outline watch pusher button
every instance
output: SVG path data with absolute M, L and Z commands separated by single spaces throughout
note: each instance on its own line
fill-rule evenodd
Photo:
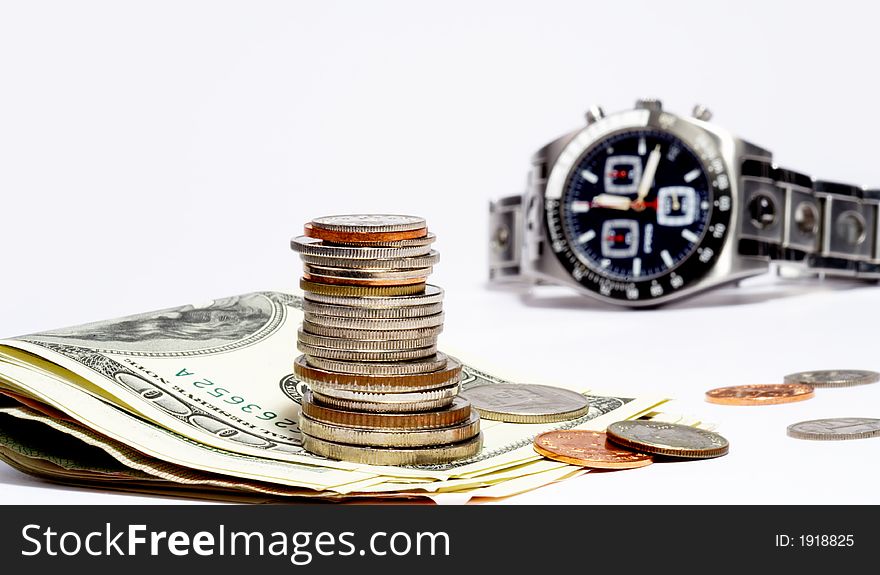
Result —
M 605 113 L 603 108 L 598 105 L 592 105 L 588 110 L 585 115 L 588 126 L 589 125 L 605 117 Z
M 696 104 L 693 108 L 692 113 L 692 117 L 699 120 L 709 122 L 713 115 L 711 111 L 705 106 L 701 104 Z
M 643 99 L 639 99 L 636 101 L 635 108 L 638 109 L 645 109 L 658 112 L 662 110 L 662 102 L 658 99 L 647 98 Z

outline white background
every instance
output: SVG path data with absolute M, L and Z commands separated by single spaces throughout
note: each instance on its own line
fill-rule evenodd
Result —
M 703 391 L 721 385 L 778 382 L 786 372 L 815 368 L 880 368 L 876 340 L 880 288 L 762 282 L 652 312 L 629 312 L 598 307 L 566 292 L 550 290 L 526 305 L 517 296 L 485 289 L 488 199 L 521 191 L 531 152 L 560 134 L 580 126 L 587 106 L 599 102 L 611 111 L 630 107 L 637 97 L 660 97 L 670 110 L 686 114 L 696 101 L 710 106 L 718 123 L 774 151 L 777 162 L 824 178 L 879 186 L 876 9 L 867 2 L 446 2 L 0 2 L 0 172 L 2 271 L 0 335 L 4 337 L 254 290 L 294 287 L 299 265 L 287 242 L 313 216 L 343 212 L 405 212 L 426 216 L 443 258 L 431 280 L 447 288 L 447 327 L 442 341 L 526 381 L 570 381 L 599 391 L 658 394 L 680 399 L 675 409 L 718 423 L 733 446 L 729 456 L 713 461 L 656 465 L 635 471 L 593 474 L 510 499 L 510 503 L 880 502 L 875 484 L 880 440 L 814 444 L 785 437 L 786 424 L 818 416 L 880 416 L 880 386 L 821 392 L 809 402 L 776 407 L 742 408 L 707 405 Z M 22 503 L 162 501 L 49 486 L 3 466 L 0 470 L 0 501 Z

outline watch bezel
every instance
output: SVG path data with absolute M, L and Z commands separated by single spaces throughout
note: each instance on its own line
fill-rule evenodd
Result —
M 717 261 L 731 230 L 731 222 L 734 211 L 734 179 L 724 158 L 721 141 L 716 135 L 687 120 L 663 111 L 635 109 L 608 116 L 589 125 L 574 136 L 561 150 L 549 173 L 544 194 L 544 222 L 551 252 L 573 280 L 598 298 L 618 304 L 643 305 L 658 304 L 693 286 L 710 271 Z M 577 255 L 564 232 L 563 217 L 563 198 L 571 174 L 586 153 L 607 137 L 629 131 L 646 129 L 666 132 L 679 139 L 695 153 L 703 168 L 709 182 L 709 193 L 712 204 L 705 232 L 691 254 L 666 274 L 641 280 L 617 280 L 590 269 Z

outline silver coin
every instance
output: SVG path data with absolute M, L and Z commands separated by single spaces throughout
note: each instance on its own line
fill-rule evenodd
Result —
M 425 328 L 385 330 L 367 329 L 355 329 L 322 325 L 306 320 L 302 322 L 302 329 L 308 333 L 337 338 L 373 340 L 377 339 L 402 340 L 409 339 L 421 339 L 427 337 L 437 337 L 442 331 L 444 326 L 440 325 Z
M 444 408 L 452 404 L 454 397 L 449 397 L 405 403 L 386 403 L 371 401 L 347 400 L 321 394 L 312 390 L 313 396 L 319 403 L 342 410 L 387 413 L 408 413 L 429 411 Z
M 350 242 L 336 240 L 332 245 L 349 246 L 362 246 L 377 247 L 400 248 L 405 248 L 425 246 L 432 244 L 436 239 L 435 234 L 429 232 L 424 236 L 414 238 L 410 238 L 398 240 L 382 240 L 360 239 Z
M 816 388 L 823 388 L 848 387 L 873 383 L 880 381 L 880 373 L 866 370 L 819 370 L 815 371 L 807 371 L 786 375 L 784 379 L 785 383 L 793 383 L 806 384 Z
M 576 418 L 588 412 L 590 406 L 586 397 L 576 392 L 560 388 L 542 385 L 520 384 L 488 384 L 470 388 L 460 394 L 470 401 L 484 419 L 518 423 L 546 423 L 564 421 Z
M 343 350 L 306 344 L 301 341 L 297 341 L 297 349 L 308 356 L 354 362 L 386 362 L 412 360 L 435 355 L 437 350 L 437 345 L 419 348 L 392 350 L 370 350 L 366 351 L 350 350 Z
M 458 376 L 454 376 L 454 383 L 440 387 L 410 391 L 397 391 L 401 386 L 396 386 L 394 390 L 382 391 L 364 391 L 364 386 L 354 389 L 338 384 L 328 384 L 313 380 L 307 382 L 309 388 L 319 399 L 329 397 L 340 400 L 364 403 L 402 406 L 440 400 L 452 400 L 459 392 Z M 398 413 L 407 409 L 396 409 Z
M 292 250 L 299 253 L 303 256 L 348 260 L 369 260 L 407 258 L 425 256 L 432 251 L 430 245 L 434 238 L 432 233 L 429 242 L 410 246 L 366 246 L 361 243 L 354 245 L 342 245 L 307 236 L 298 236 L 291 239 L 290 245 Z
M 301 254 L 300 257 L 303 262 L 315 266 L 324 266 L 336 268 L 374 270 L 398 270 L 431 268 L 439 262 L 439 252 L 432 251 L 427 254 L 415 257 L 401 257 L 374 259 L 361 259 L 333 258 Z
M 315 368 L 342 373 L 360 375 L 414 375 L 428 373 L 444 369 L 447 365 L 448 359 L 446 355 L 439 351 L 435 355 L 408 361 L 382 362 L 366 362 L 360 363 L 349 361 L 343 361 L 307 356 L 307 363 Z
M 827 418 L 800 422 L 788 426 L 787 433 L 791 438 L 812 440 L 844 440 L 870 438 L 880 436 L 880 419 L 870 418 Z
M 427 283 L 423 293 L 418 294 L 382 297 L 368 296 L 347 296 L 327 295 L 310 292 L 304 292 L 304 300 L 310 302 L 359 308 L 396 308 L 414 306 L 433 305 L 442 303 L 444 293 L 442 288 Z
M 318 303 L 305 299 L 303 303 L 303 311 L 310 314 L 363 319 L 399 319 L 428 316 L 442 312 L 442 302 L 428 305 L 410 305 L 399 307 L 386 308 L 366 307 L 351 307 L 344 305 L 339 305 Z
M 421 317 L 388 319 L 371 319 L 330 316 L 308 312 L 304 312 L 304 317 L 310 324 L 349 329 L 375 331 L 409 330 L 434 327 L 442 325 L 444 318 L 444 313 L 439 313 Z
M 717 433 L 685 425 L 649 420 L 618 421 L 609 425 L 606 431 L 607 438 L 616 444 L 636 451 L 685 459 L 704 459 L 717 457 L 727 454 L 729 450 L 729 441 Z
M 308 451 L 320 456 L 362 464 L 384 466 L 425 465 L 445 463 L 474 456 L 479 453 L 482 445 L 482 434 L 461 443 L 430 447 L 402 448 L 380 448 L 348 445 L 324 440 L 303 433 L 303 447 Z
M 304 413 L 300 415 L 299 428 L 302 433 L 324 440 L 343 444 L 382 447 L 423 447 L 457 443 L 471 439 L 480 432 L 480 416 L 473 410 L 468 420 L 449 426 L 430 429 L 371 429 L 337 425 L 313 419 Z
M 426 227 L 425 219 L 417 216 L 393 214 L 347 214 L 343 215 L 334 215 L 315 218 L 311 222 L 312 226 L 331 231 L 359 233 L 357 232 L 395 232 L 417 230 Z
M 369 269 L 354 269 L 316 265 L 306 263 L 302 265 L 305 273 L 318 278 L 324 277 L 338 279 L 361 280 L 410 280 L 429 276 L 432 272 L 432 267 L 405 269 L 373 270 Z
M 368 340 L 327 337 L 308 333 L 299 327 L 298 332 L 298 341 L 311 346 L 316 346 L 340 350 L 359 351 L 394 351 L 435 346 L 437 345 L 437 336 L 414 339 L 403 339 L 399 340 L 377 339 Z

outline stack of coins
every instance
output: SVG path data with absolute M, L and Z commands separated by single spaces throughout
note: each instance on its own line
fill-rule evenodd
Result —
M 293 372 L 310 388 L 303 398 L 300 426 L 304 448 L 317 455 L 372 465 L 413 465 L 442 463 L 478 454 L 482 440 L 479 415 L 465 399 L 458 397 L 461 364 L 437 350 L 437 339 L 443 327 L 442 288 L 425 283 L 440 255 L 431 248 L 435 238 L 422 218 L 402 215 L 342 215 L 317 218 L 305 225 L 305 235 L 292 239 L 291 246 L 303 260 L 304 321 L 298 333 L 297 347 L 303 354 L 296 359 Z

